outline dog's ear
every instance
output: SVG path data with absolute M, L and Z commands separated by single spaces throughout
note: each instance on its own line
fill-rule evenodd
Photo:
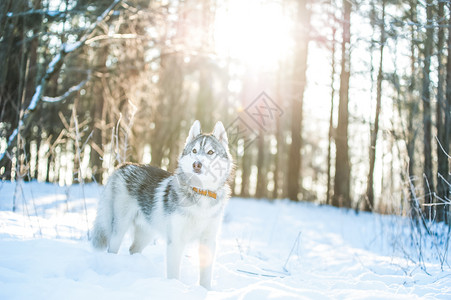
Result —
M 193 140 L 199 135 L 201 134 L 201 126 L 199 121 L 197 119 L 193 124 L 190 129 L 189 134 L 186 140 L 186 144 L 190 143 Z
M 221 121 L 218 121 L 215 126 L 213 132 L 213 136 L 217 138 L 223 145 L 227 150 L 228 146 L 228 140 L 227 133 Z

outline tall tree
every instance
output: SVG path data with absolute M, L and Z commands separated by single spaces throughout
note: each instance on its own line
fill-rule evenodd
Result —
M 241 187 L 240 196 L 243 197 L 248 197 L 250 196 L 249 191 L 250 177 L 251 173 L 252 159 L 250 147 L 243 151 L 242 161 L 241 170 L 242 170 L 241 177 Z
M 273 170 L 274 178 L 274 189 L 271 197 L 275 199 L 279 197 L 280 180 L 281 166 L 280 167 L 281 158 L 282 142 L 281 121 L 279 116 L 276 116 L 276 121 L 275 119 L 276 125 L 275 131 L 276 147 L 276 152 L 274 156 L 274 172 Z M 281 100 L 280 94 L 281 76 L 281 70 L 279 69 L 277 77 L 277 100 Z
M 421 95 L 423 110 L 423 146 L 424 166 L 423 170 L 424 186 L 423 185 L 425 200 L 425 212 L 428 219 L 433 217 L 432 214 L 432 206 L 430 206 L 433 202 L 434 185 L 432 157 L 432 129 L 431 106 L 430 83 L 430 74 L 431 58 L 432 54 L 434 33 L 433 20 L 433 14 L 434 4 L 433 0 L 426 0 L 426 38 L 424 44 L 423 53 L 422 86 Z
M 209 57 L 209 52 L 212 51 L 212 26 L 214 11 L 214 5 L 211 0 L 202 0 L 198 5 L 197 11 L 198 15 L 191 17 L 191 24 L 195 18 L 198 23 L 194 26 L 198 31 L 197 38 L 201 41 L 199 45 L 195 45 L 197 50 L 200 54 L 197 58 L 197 66 L 199 70 L 199 89 L 196 101 L 196 119 L 200 121 L 205 128 L 211 128 L 214 124 L 213 116 L 211 113 L 213 110 L 213 90 L 212 69 Z
M 105 94 L 104 89 L 105 89 L 103 76 L 105 76 L 107 67 L 106 67 L 109 50 L 108 45 L 103 45 L 97 50 L 93 58 L 93 64 L 97 72 L 98 76 L 97 80 L 94 81 L 92 85 L 92 93 L 95 97 L 95 101 L 92 101 L 92 109 L 91 113 L 92 117 L 92 123 L 91 127 L 93 132 L 91 142 L 90 162 L 92 170 L 92 175 L 94 180 L 99 183 L 102 183 L 103 177 L 103 146 L 105 141 L 104 136 L 104 129 L 101 122 L 105 122 L 104 117 Z
M 374 208 L 374 171 L 376 156 L 376 147 L 377 139 L 379 128 L 379 121 L 381 109 L 382 88 L 383 74 L 383 58 L 385 42 L 385 12 L 386 0 L 382 0 L 382 15 L 380 21 L 380 56 L 377 80 L 376 95 L 376 106 L 374 122 L 373 127 L 371 130 L 371 135 L 369 153 L 369 168 L 367 184 L 366 196 L 366 200 L 364 203 L 364 210 L 368 211 L 372 211 Z
M 350 40 L 351 18 L 352 2 L 344 0 L 343 3 L 343 23 L 341 51 L 341 63 L 340 84 L 339 97 L 338 120 L 335 139 L 336 147 L 336 159 L 334 185 L 334 194 L 332 200 L 332 205 L 337 206 L 351 207 L 350 188 L 350 165 L 348 149 L 348 125 L 349 121 L 348 102 L 349 98 L 348 94 L 349 90 L 350 70 Z
M 447 21 L 445 17 L 445 2 L 441 1 L 440 0 L 438 10 L 438 20 L 439 20 L 437 48 L 438 74 L 438 82 L 436 100 L 437 98 L 436 113 L 437 141 L 437 164 L 438 168 L 436 188 L 437 192 L 436 206 L 437 220 L 441 221 L 445 220 L 445 203 L 449 188 L 447 184 L 448 166 L 448 161 L 447 152 L 445 152 L 442 145 L 446 142 L 445 131 L 446 122 L 445 121 L 446 110 L 445 93 L 445 77 L 444 54 L 443 54 L 445 42 L 445 28 L 447 24 Z
M 331 56 L 332 60 L 331 61 L 331 81 L 330 85 L 331 95 L 330 111 L 329 118 L 328 144 L 327 153 L 327 177 L 326 198 L 326 202 L 329 206 L 331 203 L 331 192 L 332 176 L 331 172 L 332 166 L 332 147 L 334 131 L 334 122 L 333 124 L 334 116 L 334 111 L 335 93 L 336 93 L 334 85 L 335 84 L 336 66 L 336 61 L 335 57 L 336 53 L 336 33 L 337 29 L 334 24 L 332 27 L 332 35 Z
M 159 92 L 158 106 L 155 113 L 155 127 L 152 134 L 151 145 L 152 164 L 156 166 L 161 166 L 163 159 L 170 151 L 169 146 L 170 143 L 177 140 L 178 133 L 174 132 L 173 127 L 177 126 L 178 120 L 174 115 L 174 108 L 181 102 L 183 83 L 183 71 L 181 67 L 182 57 L 180 54 L 169 54 L 164 54 L 160 61 Z
M 446 68 L 446 101 L 444 114 L 445 116 L 444 127 L 444 136 L 442 141 L 443 151 L 449 155 L 451 155 L 450 151 L 451 135 L 451 15 L 448 18 L 448 27 L 447 48 L 448 50 Z M 443 209 L 443 212 L 445 220 L 448 224 L 451 223 L 450 209 L 450 205 L 446 204 Z M 448 183 L 451 182 L 451 177 L 449 173 L 448 164 L 445 164 L 442 171 L 444 178 Z M 451 189 L 448 185 L 448 189 L 444 196 L 446 200 L 450 201 L 451 197 Z M 451 3 L 448 2 L 448 11 L 451 11 Z
M 29 99 L 24 99 L 24 89 L 23 79 L 27 70 L 25 62 L 28 57 L 26 49 L 32 46 L 28 43 L 24 42 L 27 31 L 33 19 L 22 15 L 30 9 L 28 2 L 23 0 L 15 1 L 1 1 L 0 6 L 0 33 L 1 37 L 0 42 L 0 59 L 1 63 L 0 74 L 0 123 L 4 124 L 0 130 L 0 136 L 5 137 L 10 136 L 15 130 L 18 126 L 23 109 L 29 103 Z M 2 179 L 11 180 L 13 169 L 12 160 L 8 156 L 12 156 L 14 152 L 18 153 L 16 148 L 17 143 L 12 140 L 8 143 L 5 157 L 0 158 L 0 169 L 3 169 Z M 0 154 L 1 157 L 5 154 Z
M 412 25 L 410 28 L 410 81 L 407 90 L 408 90 L 407 97 L 407 131 L 405 136 L 408 160 L 408 184 L 409 206 L 409 216 L 418 223 L 420 210 L 418 200 L 415 191 L 413 181 L 415 177 L 414 167 L 416 162 L 415 157 L 415 146 L 417 134 L 417 130 L 414 126 L 414 119 L 418 113 L 418 100 L 415 94 L 417 87 L 417 33 L 416 29 Z M 409 0 L 409 7 L 408 18 L 413 24 L 417 23 L 417 0 Z
M 293 76 L 292 98 L 291 105 L 291 143 L 288 162 L 287 193 L 290 200 L 298 200 L 299 187 L 300 183 L 301 161 L 302 135 L 303 105 L 304 93 L 306 85 L 306 77 L 308 50 L 309 42 L 310 12 L 307 6 L 308 0 L 301 0 L 298 2 L 296 23 L 296 39 Z
M 266 181 L 265 162 L 265 157 L 266 153 L 265 148 L 265 137 L 263 132 L 264 131 L 260 129 L 259 135 L 257 138 L 257 144 L 258 150 L 256 166 L 258 170 L 257 173 L 257 179 L 255 197 L 258 198 L 263 198 L 267 196 L 267 185 Z

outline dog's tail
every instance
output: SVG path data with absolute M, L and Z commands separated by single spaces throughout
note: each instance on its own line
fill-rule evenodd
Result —
M 113 228 L 113 202 L 114 196 L 112 191 L 114 183 L 114 178 L 110 178 L 110 179 L 103 193 L 98 205 L 97 214 L 92 231 L 91 242 L 94 248 L 101 250 L 105 250 L 108 246 L 112 234 Z

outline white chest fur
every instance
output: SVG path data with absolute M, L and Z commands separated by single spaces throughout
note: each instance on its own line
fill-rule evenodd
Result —
M 195 240 L 203 239 L 205 235 L 211 236 L 216 234 L 217 231 L 222 219 L 223 207 L 219 202 L 214 205 L 208 202 L 212 199 L 205 196 L 201 196 L 197 204 L 180 208 L 172 215 L 169 227 L 168 235 L 173 235 L 172 238 L 179 238 L 187 242 Z

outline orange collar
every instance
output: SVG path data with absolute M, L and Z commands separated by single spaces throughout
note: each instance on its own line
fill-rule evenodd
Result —
M 207 190 L 202 190 L 198 188 L 194 187 L 192 187 L 192 190 L 195 192 L 204 196 L 208 196 L 212 198 L 217 199 L 217 194 L 211 191 Z

